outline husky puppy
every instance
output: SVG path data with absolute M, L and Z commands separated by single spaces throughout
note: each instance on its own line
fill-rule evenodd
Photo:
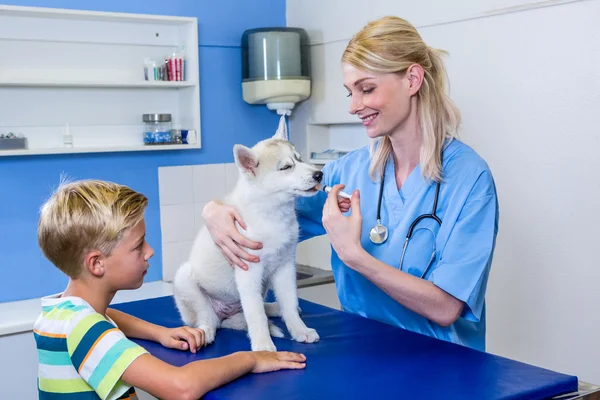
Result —
M 262 243 L 263 249 L 248 251 L 260 258 L 260 263 L 250 264 L 248 271 L 231 267 L 211 237 L 206 227 L 202 228 L 193 245 L 188 261 L 181 265 L 174 278 L 174 297 L 183 321 L 187 324 L 204 330 L 207 344 L 212 343 L 219 327 L 248 331 L 252 350 L 276 351 L 271 336 L 283 337 L 283 332 L 268 320 L 268 316 L 281 316 L 292 338 L 296 341 L 310 343 L 317 342 L 319 337 L 316 331 L 307 327 L 299 316 L 295 263 L 299 229 L 295 209 L 295 198 L 302 196 L 314 196 L 317 192 L 317 186 L 322 179 L 322 172 L 301 160 L 293 145 L 276 133 L 272 138 L 260 142 L 251 149 L 241 145 L 234 145 L 234 158 L 239 171 L 239 178 L 235 189 L 225 198 L 224 203 L 234 206 L 247 224 L 247 232 L 237 225 L 241 233 L 250 239 Z M 263 303 L 268 288 L 273 288 L 278 303 Z

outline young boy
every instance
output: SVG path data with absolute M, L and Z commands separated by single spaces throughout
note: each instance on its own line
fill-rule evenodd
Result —
M 219 358 L 193 362 L 182 367 L 175 367 L 161 361 L 127 338 L 132 337 L 156 341 L 167 347 L 195 351 L 205 344 L 202 330 L 185 327 L 170 329 L 152 324 L 108 307 L 117 291 L 138 288 L 142 285 L 153 250 L 145 240 L 144 212 L 147 204 L 147 197 L 127 187 L 108 182 L 88 180 L 61 185 L 41 209 L 38 227 L 38 242 L 45 256 L 70 278 L 64 293 L 42 299 L 42 313 L 35 323 L 34 330 L 39 359 L 38 385 L 40 399 L 135 399 L 134 386 L 162 399 L 198 399 L 207 392 L 247 373 L 304 368 L 305 357 L 299 354 L 284 352 L 240 352 Z

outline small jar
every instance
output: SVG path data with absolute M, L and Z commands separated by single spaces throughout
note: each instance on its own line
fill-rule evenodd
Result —
M 159 144 L 168 144 L 172 142 L 171 129 L 171 114 L 143 114 L 143 121 L 145 125 L 144 134 L 144 144 L 148 145 Z
M 171 132 L 172 140 L 174 144 L 183 144 L 182 136 L 182 132 L 181 129 L 172 129 Z

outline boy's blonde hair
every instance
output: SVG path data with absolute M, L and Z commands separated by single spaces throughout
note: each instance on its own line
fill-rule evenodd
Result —
M 96 249 L 108 257 L 119 242 L 124 232 L 133 227 L 143 219 L 148 200 L 143 194 L 137 192 L 126 186 L 98 180 L 83 180 L 70 183 L 62 183 L 46 203 L 41 207 L 38 228 L 38 243 L 44 254 L 53 264 L 71 278 L 77 278 L 81 273 L 86 254 Z
M 424 79 L 418 94 L 418 105 L 419 121 L 423 136 L 420 157 L 422 174 L 428 179 L 439 182 L 442 178 L 441 153 L 445 140 L 458 137 L 457 130 L 461 119 L 459 111 L 448 95 L 446 71 L 441 56 L 444 52 L 427 46 L 413 25 L 401 18 L 388 16 L 369 23 L 351 39 L 342 56 L 342 62 L 347 63 L 359 69 L 376 73 L 405 73 L 411 65 L 418 64 L 424 69 Z M 371 150 L 372 154 L 369 172 L 372 179 L 377 175 L 381 176 L 386 162 L 392 150 L 390 138 L 385 136 L 372 142 Z

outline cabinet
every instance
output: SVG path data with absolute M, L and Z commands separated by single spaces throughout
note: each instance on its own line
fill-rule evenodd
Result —
M 24 135 L 27 139 L 28 148 L 23 150 L 0 150 L 0 156 L 127 151 L 180 150 L 201 148 L 197 18 L 193 18 L 9 6 L 1 5 L 0 10 L 0 53 L 5 55 L 0 58 L 0 134 L 14 133 Z M 168 113 L 172 115 L 173 128 L 195 130 L 196 144 L 143 145 L 144 124 L 141 116 L 146 113 Z M 167 56 L 183 51 L 185 56 L 186 81 L 146 81 L 144 77 L 144 62 L 146 58 L 162 63 Z M 72 138 L 72 147 L 66 147 L 63 137 L 68 123 Z
M 317 165 L 324 165 L 331 160 L 313 157 L 313 153 L 319 153 L 329 149 L 348 152 L 369 144 L 369 140 L 361 123 L 351 123 L 347 122 L 339 123 L 314 123 L 308 122 L 306 130 L 307 137 L 306 142 L 307 153 L 306 158 L 311 163 Z

